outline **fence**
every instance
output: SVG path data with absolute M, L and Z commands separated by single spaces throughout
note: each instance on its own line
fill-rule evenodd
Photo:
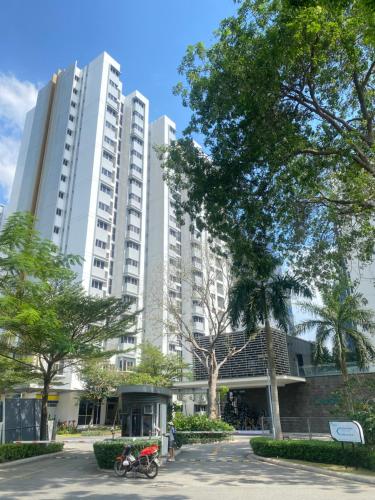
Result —
M 284 435 L 291 435 L 295 434 L 302 438 L 307 438 L 312 439 L 318 435 L 330 435 L 329 421 L 347 421 L 347 418 L 343 417 L 281 417 L 281 427 Z M 261 430 L 265 433 L 271 430 L 271 417 L 261 417 Z

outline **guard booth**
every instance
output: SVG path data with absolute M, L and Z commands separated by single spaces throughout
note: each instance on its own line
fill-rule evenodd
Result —
M 167 418 L 167 406 L 171 399 L 172 394 L 169 389 L 147 385 L 130 385 L 120 387 L 119 392 L 121 396 L 121 425 L 123 437 L 148 437 L 161 435 L 162 439 L 162 455 L 167 454 L 167 438 L 163 435 L 166 434 Z

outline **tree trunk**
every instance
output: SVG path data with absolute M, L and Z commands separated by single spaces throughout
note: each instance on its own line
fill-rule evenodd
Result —
M 346 409 L 349 414 L 354 412 L 354 408 L 352 396 L 349 385 L 349 376 L 345 357 L 345 353 L 343 350 L 341 356 L 340 360 L 341 370 L 344 383 L 345 403 Z
M 48 440 L 48 399 L 51 380 L 50 375 L 48 370 L 44 376 L 42 396 L 41 418 L 40 425 L 40 440 Z
M 208 383 L 208 415 L 209 419 L 213 420 L 218 418 L 217 409 L 217 390 L 218 370 L 215 362 L 211 361 L 209 366 Z
M 267 351 L 269 378 L 270 377 L 271 406 L 273 417 L 274 437 L 278 440 L 282 440 L 282 433 L 280 417 L 279 401 L 278 392 L 276 371 L 275 358 L 272 329 L 271 329 L 270 325 L 268 318 L 265 322 L 266 341 Z

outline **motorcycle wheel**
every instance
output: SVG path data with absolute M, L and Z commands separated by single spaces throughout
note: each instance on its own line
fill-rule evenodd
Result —
M 123 465 L 123 461 L 121 460 L 116 460 L 114 464 L 114 470 L 116 475 L 120 477 L 126 476 L 127 470 L 128 472 L 128 467 Z
M 146 476 L 151 479 L 155 478 L 158 474 L 158 469 L 159 469 L 158 465 L 154 462 L 151 462 L 151 463 L 147 469 L 145 471 Z

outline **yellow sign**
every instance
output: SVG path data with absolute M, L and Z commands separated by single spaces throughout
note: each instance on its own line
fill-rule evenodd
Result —
M 50 394 L 48 397 L 48 401 L 59 401 L 59 395 L 57 394 Z M 42 399 L 42 395 L 41 393 L 37 393 L 35 396 L 36 399 Z

